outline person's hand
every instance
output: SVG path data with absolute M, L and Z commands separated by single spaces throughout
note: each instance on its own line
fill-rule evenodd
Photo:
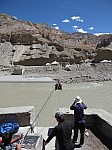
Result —
M 21 145 L 19 144 L 16 145 L 16 150 L 21 150 Z
M 44 141 L 44 146 L 48 144 L 46 143 L 48 142 Z
M 19 138 L 22 139 L 23 135 L 23 133 L 21 133 Z

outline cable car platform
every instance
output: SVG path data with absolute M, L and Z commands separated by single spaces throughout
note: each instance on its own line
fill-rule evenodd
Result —
M 50 127 L 35 127 L 34 129 L 34 133 L 29 133 L 26 137 L 22 145 L 22 146 L 21 150 L 56 150 L 55 147 L 55 137 L 46 145 L 44 149 L 43 148 L 43 139 L 46 140 L 48 136 L 48 131 Z M 89 129 L 86 129 L 85 136 L 85 141 L 83 145 L 81 146 L 83 147 L 79 147 L 78 144 L 74 146 L 74 149 L 79 150 L 92 150 L 96 149 L 101 150 L 108 150 L 108 148 L 104 145 L 103 144 Z M 18 134 L 15 134 L 16 137 L 17 135 L 18 137 L 19 133 L 24 133 L 26 129 L 26 132 L 28 128 L 24 127 L 22 128 L 20 128 L 20 130 Z M 18 143 L 14 143 L 14 147 L 16 144 Z

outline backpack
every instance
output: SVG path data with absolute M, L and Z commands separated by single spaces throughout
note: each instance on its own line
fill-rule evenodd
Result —
M 13 134 L 18 132 L 19 128 L 19 124 L 16 122 L 12 123 L 5 123 L 0 126 L 0 135 L 2 135 L 7 132 L 11 131 Z

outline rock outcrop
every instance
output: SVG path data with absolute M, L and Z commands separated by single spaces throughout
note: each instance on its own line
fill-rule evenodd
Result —
M 112 49 L 108 49 L 110 48 L 106 49 L 108 48 L 104 49 L 98 49 L 97 54 L 94 58 L 93 62 L 95 63 L 99 63 L 104 60 L 111 61 L 112 59 Z
M 104 59 L 112 60 L 111 53 L 112 46 L 108 50 L 109 45 L 111 45 L 112 39 L 112 35 L 106 35 L 96 36 L 91 34 L 85 33 L 66 33 L 62 31 L 54 29 L 53 27 L 47 26 L 49 25 L 43 23 L 39 24 L 36 24 L 31 22 L 27 22 L 20 20 L 14 19 L 16 18 L 5 14 L 0 14 L 0 57 L 1 55 L 0 65 L 5 66 L 9 66 L 13 64 L 15 65 L 32 66 L 42 66 L 46 64 L 48 62 L 50 63 L 54 61 L 57 61 L 61 63 L 78 64 L 85 62 L 99 62 Z

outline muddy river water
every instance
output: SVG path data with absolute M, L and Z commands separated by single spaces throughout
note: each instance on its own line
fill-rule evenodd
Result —
M 56 122 L 53 116 L 54 114 L 58 109 L 58 108 L 65 107 L 69 108 L 76 96 L 80 96 L 85 104 L 90 108 L 104 109 L 110 113 L 112 113 L 112 82 L 103 82 L 99 83 L 87 83 L 67 84 L 63 84 L 63 90 L 61 91 L 55 91 L 54 88 L 55 83 L 0 83 L 0 107 L 4 107 L 25 106 L 35 106 L 35 112 L 37 116 L 41 110 L 39 117 L 36 121 L 39 127 L 40 126 L 51 126 L 55 124 L 56 124 Z

